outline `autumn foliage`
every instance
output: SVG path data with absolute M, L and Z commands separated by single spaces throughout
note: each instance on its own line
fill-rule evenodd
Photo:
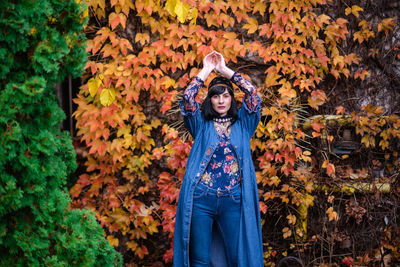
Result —
M 390 37 L 396 26 L 394 18 L 388 18 L 372 23 L 363 18 L 363 7 L 350 3 L 338 10 L 331 10 L 332 3 L 322 0 L 218 1 L 169 0 L 165 1 L 145 0 L 130 1 L 120 0 L 88 0 L 90 21 L 87 28 L 89 60 L 86 66 L 85 82 L 75 102 L 79 106 L 74 115 L 77 121 L 78 134 L 89 152 L 85 165 L 86 171 L 69 191 L 75 206 L 94 210 L 99 221 L 106 230 L 108 241 L 124 254 L 125 263 L 133 265 L 150 265 L 158 261 L 170 262 L 172 258 L 171 246 L 177 198 L 192 140 L 185 134 L 176 102 L 182 90 L 200 69 L 203 57 L 214 49 L 223 54 L 228 64 L 249 77 L 257 86 L 263 101 L 262 118 L 252 143 L 260 191 L 260 203 L 265 233 L 264 238 L 265 264 L 270 265 L 289 253 L 298 255 L 306 262 L 314 261 L 317 243 L 324 247 L 326 228 L 335 233 L 340 220 L 338 203 L 331 194 L 345 181 L 338 171 L 338 166 L 350 159 L 330 150 L 342 125 L 355 129 L 354 136 L 359 139 L 360 149 L 373 149 L 385 155 L 385 177 L 395 193 L 399 163 L 396 143 L 400 137 L 400 117 L 371 104 L 354 108 L 337 104 L 338 98 L 330 104 L 331 99 L 343 84 L 349 83 L 361 85 L 372 75 L 363 63 L 363 54 L 354 53 L 347 43 L 360 47 L 375 39 Z M 318 195 L 318 207 L 323 208 L 319 223 L 325 225 L 325 230 L 313 230 L 307 222 L 308 212 L 316 203 Z M 392 247 L 392 260 L 399 259 L 397 239 L 385 236 L 385 244 Z M 333 258 L 331 251 L 322 249 L 315 264 L 324 264 L 327 253 L 330 261 L 340 262 L 343 257 Z M 333 121 L 345 120 L 346 124 L 332 126 L 324 116 L 312 116 L 319 115 L 338 114 Z M 367 250 L 350 256 L 370 255 L 370 261 L 378 260 Z M 397 227 L 387 224 L 384 234 L 393 234 Z M 399 55 L 391 53 L 391 57 L 398 61 Z M 199 102 L 204 95 L 203 90 L 199 95 Z M 376 249 L 382 249 L 383 245 L 378 243 Z

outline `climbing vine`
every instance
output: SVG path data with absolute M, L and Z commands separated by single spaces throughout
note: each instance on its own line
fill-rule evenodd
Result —
M 75 102 L 79 106 L 74 115 L 77 121 L 78 134 L 88 150 L 86 170 L 70 190 L 75 206 L 91 208 L 107 232 L 109 242 L 124 253 L 125 262 L 150 265 L 155 260 L 171 261 L 175 210 L 180 187 L 192 141 L 184 132 L 176 103 L 180 93 L 199 70 L 204 56 L 214 50 L 221 52 L 230 66 L 247 76 L 256 84 L 263 101 L 262 118 L 252 142 L 260 191 L 260 203 L 264 228 L 271 230 L 271 215 L 278 211 L 282 218 L 279 237 L 264 236 L 265 265 L 269 265 L 286 254 L 304 252 L 314 240 L 308 233 L 307 212 L 315 203 L 315 197 L 320 191 L 321 178 L 334 179 L 342 160 L 326 151 L 317 151 L 313 145 L 317 142 L 334 143 L 333 128 L 323 118 L 313 115 L 335 111 L 339 117 L 346 117 L 360 139 L 360 145 L 367 149 L 375 147 L 387 154 L 386 169 L 394 175 L 398 174 L 398 155 L 394 146 L 399 137 L 400 118 L 394 113 L 384 117 L 384 108 L 371 105 L 352 110 L 335 104 L 332 111 L 329 103 L 337 85 L 347 82 L 362 84 L 372 75 L 363 63 L 363 55 L 343 48 L 347 42 L 361 46 L 375 38 L 389 37 L 396 26 L 394 18 L 385 18 L 373 23 L 363 18 L 363 8 L 355 4 L 349 4 L 334 13 L 330 8 L 332 3 L 324 0 L 216 1 L 173 0 L 104 1 L 88 0 L 90 22 L 87 28 L 89 61 L 86 65 L 87 74 L 83 76 L 84 84 Z M 334 202 L 324 207 L 327 224 L 341 220 Z M 284 240 L 290 249 L 277 248 L 270 240 L 278 238 Z M 204 90 L 199 93 L 198 101 L 204 97 Z M 396 61 L 399 55 L 391 54 Z

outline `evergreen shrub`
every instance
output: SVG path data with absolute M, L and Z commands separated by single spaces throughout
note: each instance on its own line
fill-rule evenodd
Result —
M 69 208 L 70 198 L 66 186 L 66 178 L 76 167 L 74 150 L 68 133 L 60 131 L 60 124 L 65 116 L 59 106 L 55 96 L 55 84 L 70 76 L 76 77 L 82 73 L 87 57 L 85 50 L 85 37 L 83 33 L 83 26 L 86 20 L 83 15 L 84 5 L 71 0 L 33 0 L 10 1 L 0 0 L 0 172 L 0 266 L 122 266 L 121 257 L 105 239 L 103 230 L 96 220 L 93 212 L 86 210 L 73 210 Z

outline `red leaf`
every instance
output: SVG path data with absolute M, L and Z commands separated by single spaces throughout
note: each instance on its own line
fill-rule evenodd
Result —
M 324 128 L 324 125 L 316 122 L 313 122 L 311 125 L 313 129 L 314 130 L 318 132 L 320 132 L 320 130 Z

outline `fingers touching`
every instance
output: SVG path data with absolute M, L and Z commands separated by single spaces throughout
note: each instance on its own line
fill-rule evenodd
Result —
M 203 60 L 203 67 L 214 69 L 214 67 L 217 71 L 221 71 L 226 65 L 224 58 L 221 54 L 215 51 L 212 51 L 212 52 L 206 55 Z

